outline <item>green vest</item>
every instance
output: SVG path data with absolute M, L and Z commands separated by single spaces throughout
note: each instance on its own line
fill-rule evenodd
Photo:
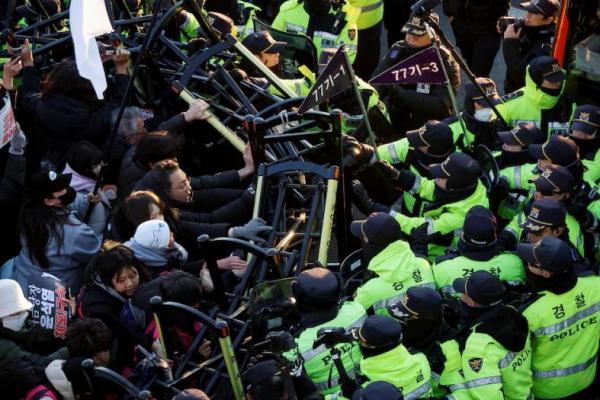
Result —
M 503 252 L 486 261 L 478 261 L 470 259 L 464 256 L 459 256 L 455 258 L 443 261 L 433 267 L 433 273 L 437 289 L 448 296 L 459 297 L 452 287 L 454 279 L 470 277 L 476 271 L 483 270 L 487 271 L 496 276 L 501 280 L 513 285 L 517 285 L 524 282 L 525 278 L 525 272 L 522 261 L 515 253 Z
M 363 305 L 366 310 L 373 306 L 374 313 L 389 316 L 387 307 L 398 302 L 407 289 L 414 286 L 426 286 L 434 289 L 433 277 L 429 261 L 415 256 L 407 242 L 400 240 L 389 245 L 369 262 L 368 269 L 378 275 L 357 289 L 355 301 Z
M 529 75 L 529 68 L 527 68 L 526 77 L 526 86 L 515 92 L 503 96 L 504 102 L 496 106 L 499 112 L 508 124 L 513 127 L 518 126 L 519 123 L 532 123 L 540 128 L 542 120 L 542 111 L 552 109 L 557 103 L 560 97 L 551 96 L 543 92 L 533 81 Z M 570 122 L 549 121 L 547 134 L 556 133 L 567 134 Z M 573 104 L 572 114 L 577 105 Z M 563 83 L 562 87 L 563 91 L 565 86 Z
M 569 241 L 577 250 L 582 257 L 585 256 L 584 247 L 584 238 L 582 229 L 576 219 L 568 213 L 566 215 L 565 223 L 568 230 Z M 523 230 L 519 225 L 527 219 L 525 213 L 521 212 L 511 220 L 511 221 L 504 229 L 508 231 L 515 236 L 517 242 L 520 240 Z
M 286 357 L 293 359 L 299 355 L 303 361 L 304 368 L 308 376 L 315 384 L 318 390 L 324 395 L 336 393 L 340 388 L 339 375 L 332 359 L 330 351 L 322 344 L 313 350 L 313 344 L 317 337 L 317 333 L 322 328 L 329 327 L 360 328 L 367 316 L 365 310 L 359 303 L 348 301 L 343 304 L 336 317 L 332 320 L 315 327 L 309 328 L 303 331 L 296 340 L 298 355 L 291 352 L 286 353 Z M 354 377 L 356 373 L 356 368 L 362 356 L 357 342 L 353 343 L 345 343 L 335 346 L 342 352 L 341 359 L 344 366 L 350 377 Z
M 529 328 L 532 333 L 532 350 L 533 392 L 536 397 L 551 399 L 565 397 L 583 390 L 593 382 L 595 375 L 600 331 L 598 323 L 600 318 L 600 278 L 595 276 L 579 277 L 575 286 L 566 293 L 556 294 L 546 291 L 541 292 L 542 297 L 535 301 L 524 310 L 523 314 L 528 320 Z
M 385 161 L 391 164 L 399 164 L 404 163 L 407 157 L 408 153 L 410 149 L 410 145 L 407 138 L 403 138 L 396 141 L 381 145 L 377 147 L 377 152 L 380 160 Z
M 466 136 L 463 132 L 461 124 L 458 119 L 448 125 L 452 132 L 453 136 L 453 140 L 456 146 L 460 149 L 465 149 L 472 150 L 472 145 L 475 141 L 475 135 L 467 129 L 465 125 L 465 130 Z
M 345 25 L 338 34 L 325 31 L 315 30 L 312 35 L 313 42 L 317 50 L 317 59 L 320 59 L 321 52 L 325 49 L 337 49 L 341 44 L 345 45 L 347 54 L 351 63 L 355 61 L 358 36 L 356 23 L 360 10 L 345 3 L 341 11 L 346 13 L 345 18 Z M 304 4 L 296 0 L 286 0 L 281 6 L 278 14 L 272 24 L 273 28 L 295 34 L 306 34 L 310 17 L 304 8 Z
M 384 4 L 383 0 L 348 0 L 349 4 L 359 9 L 360 13 L 357 20 L 357 28 L 360 30 L 371 28 L 381 21 L 382 21 L 383 17 Z
M 426 357 L 421 353 L 411 354 L 401 343 L 400 345 L 385 353 L 375 356 L 364 358 L 360 361 L 360 367 L 361 373 L 367 377 L 368 381 L 362 386 L 366 386 L 371 381 L 383 381 L 391 383 L 401 390 L 405 400 L 424 398 L 431 396 L 432 392 L 430 367 Z
M 181 11 L 185 19 L 184 23 L 180 27 L 180 40 L 182 43 L 186 43 L 190 40 L 198 37 L 198 30 L 200 25 L 196 18 L 193 14 L 186 11 Z
M 485 207 L 489 207 L 489 202 L 485 188 L 479 180 L 477 186 L 473 194 L 466 198 L 452 203 L 445 204 L 435 209 L 422 212 L 420 216 L 416 217 L 409 217 L 393 211 L 390 213 L 400 225 L 401 229 L 405 234 L 409 235 L 412 229 L 420 226 L 426 222 L 428 225 L 427 232 L 429 236 L 437 233 L 444 235 L 454 232 L 454 238 L 451 244 L 456 245 L 464 223 L 464 219 L 469 209 L 476 205 L 481 205 Z M 430 179 L 420 178 L 419 182 L 415 184 L 414 192 L 421 198 L 427 201 L 433 201 L 434 188 L 435 188 L 434 180 Z M 436 257 L 443 254 L 448 246 L 444 246 L 433 244 L 429 244 L 429 259 L 432 260 Z
M 465 381 L 465 386 L 473 400 L 520 400 L 531 399 L 532 379 L 532 374 L 530 366 L 532 361 L 530 338 L 521 352 L 510 352 L 488 334 L 476 332 L 472 332 L 468 338 L 462 356 L 462 365 Z
M 237 37 L 240 42 L 250 34 L 254 32 L 254 18 L 256 17 L 256 13 L 260 11 L 260 7 L 250 3 L 242 1 L 238 1 L 238 4 L 242 7 L 247 11 L 247 17 L 246 21 L 242 24 L 236 26 L 237 33 Z

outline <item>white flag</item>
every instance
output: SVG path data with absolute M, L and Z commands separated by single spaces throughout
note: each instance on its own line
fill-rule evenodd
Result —
M 95 37 L 104 34 L 112 32 L 113 30 L 109 19 L 104 0 L 71 0 L 69 20 L 71 33 L 74 45 L 77 68 L 81 76 L 90 80 L 99 99 L 103 99 L 103 93 L 107 87 L 107 83 L 97 43 Z

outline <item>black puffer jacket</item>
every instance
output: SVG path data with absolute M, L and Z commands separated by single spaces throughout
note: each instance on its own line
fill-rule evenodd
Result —
M 475 332 L 488 334 L 509 351 L 515 352 L 519 352 L 523 350 L 526 344 L 529 333 L 528 323 L 526 318 L 514 308 L 509 306 L 503 306 L 493 318 L 491 318 L 476 326 Z
M 510 0 L 445 0 L 443 3 L 443 9 L 446 16 L 453 17 L 452 26 L 454 31 L 470 35 L 497 35 L 496 24 L 500 17 L 506 15 L 510 7 Z

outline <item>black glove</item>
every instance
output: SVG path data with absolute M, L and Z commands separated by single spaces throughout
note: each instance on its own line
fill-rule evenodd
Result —
M 394 181 L 402 190 L 408 191 L 413 188 L 416 178 L 415 174 L 407 170 L 398 170 L 391 165 L 385 161 L 378 161 L 373 164 L 373 167 L 378 169 L 380 173 Z
M 343 148 L 347 158 L 350 160 L 347 164 L 347 166 L 358 167 L 362 165 L 370 162 L 373 158 L 375 151 L 373 147 L 367 144 L 358 142 L 355 138 L 351 136 L 345 135 L 343 138 Z
M 428 231 L 429 223 L 424 223 L 418 227 L 411 229 L 409 241 L 411 249 L 416 256 L 424 258 L 427 258 L 428 254 Z
M 352 201 L 360 211 L 364 214 L 368 215 L 374 212 L 389 212 L 390 208 L 382 204 L 373 201 L 369 195 L 367 191 L 361 182 L 355 179 L 352 183 Z
M 343 396 L 349 399 L 353 396 L 354 392 L 360 388 L 358 384 L 354 381 L 350 380 L 344 380 L 341 384 L 342 392 Z

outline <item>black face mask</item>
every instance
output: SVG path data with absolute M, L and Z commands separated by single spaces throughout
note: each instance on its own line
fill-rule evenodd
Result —
M 502 151 L 501 155 L 500 166 L 505 167 L 517 165 L 521 165 L 534 162 L 535 160 L 532 159 L 528 151 L 524 150 L 525 151 L 515 152 Z
M 323 15 L 327 14 L 330 8 L 330 0 L 304 0 L 305 6 L 306 11 L 310 14 L 315 15 Z
M 544 92 L 544 93 L 554 97 L 558 97 L 560 95 L 562 87 L 561 89 L 561 87 L 554 89 L 542 87 L 540 87 L 541 91 Z
M 365 243 L 361 241 L 362 253 L 361 262 L 363 266 L 368 266 L 368 265 L 372 259 L 385 249 L 386 246 L 380 245 L 376 245 Z
M 488 308 L 472 307 L 461 301 L 459 303 L 459 312 L 462 321 L 467 321 L 465 322 L 471 321 L 479 317 L 485 313 L 490 310 Z
M 471 195 L 475 191 L 476 185 L 467 188 L 461 189 L 451 190 L 447 190 L 443 189 L 436 185 L 435 184 L 434 191 L 434 196 L 435 202 L 440 203 L 449 203 L 464 199 Z
M 74 202 L 76 198 L 76 194 L 75 190 L 71 187 L 69 186 L 65 194 L 57 198 L 61 201 L 61 206 L 67 206 Z
M 421 151 L 419 148 L 414 148 L 414 153 L 418 162 L 423 166 L 427 167 L 433 164 L 438 164 L 443 162 L 448 157 L 448 153 L 442 155 L 438 155 Z
M 590 153 L 595 153 L 600 147 L 600 139 L 596 138 L 588 140 L 580 139 L 570 135 L 569 138 L 575 142 L 578 145 L 580 154 L 582 155 L 582 157 Z
M 417 319 L 404 319 L 406 320 L 401 320 L 403 337 L 403 344 L 408 348 L 412 348 L 420 350 L 423 350 L 430 346 L 433 341 L 437 338 L 437 334 L 442 321 L 435 320 Z

